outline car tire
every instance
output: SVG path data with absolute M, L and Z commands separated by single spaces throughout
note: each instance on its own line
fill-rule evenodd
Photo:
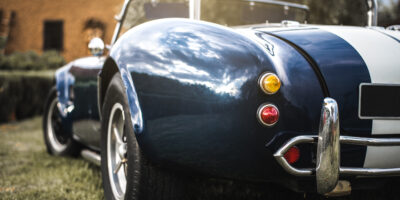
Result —
M 123 83 L 120 74 L 116 73 L 113 77 L 107 89 L 102 111 L 101 156 L 101 166 L 103 185 L 106 200 L 114 200 L 125 199 L 129 200 L 140 199 L 155 199 L 159 200 L 166 199 L 172 199 L 176 200 L 183 199 L 182 185 L 183 182 L 171 172 L 160 168 L 147 160 L 140 150 L 131 121 L 127 99 Z M 120 135 L 122 142 L 126 143 L 126 155 L 127 161 L 116 174 L 115 172 L 117 161 L 123 158 L 116 159 L 118 152 L 109 149 L 121 149 L 115 145 L 112 145 L 111 141 L 117 142 L 116 135 Z M 120 175 L 122 168 L 125 175 L 125 180 L 119 180 Z M 111 131 L 114 127 L 118 129 L 119 134 L 115 135 L 115 133 Z M 124 122 L 121 126 L 121 116 Z M 115 140 L 112 140 L 113 136 Z
M 43 126 L 44 140 L 46 147 L 48 153 L 52 155 L 65 156 L 75 156 L 79 155 L 80 149 L 80 144 L 73 139 L 71 133 L 66 132 L 65 124 L 65 122 L 63 123 L 59 109 L 57 107 L 58 102 L 57 91 L 54 86 L 50 91 L 45 104 L 42 124 Z

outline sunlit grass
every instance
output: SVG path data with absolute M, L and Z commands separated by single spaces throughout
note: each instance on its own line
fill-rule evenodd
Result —
M 0 125 L 0 199 L 103 199 L 103 195 L 101 183 L 101 175 L 100 168 L 95 166 L 80 158 L 58 157 L 49 155 L 46 151 L 41 128 L 41 118 L 37 117 L 33 119 L 17 123 Z
M 14 76 L 18 77 L 23 76 L 27 76 L 44 77 L 53 78 L 55 73 L 55 70 L 42 70 L 38 71 L 32 70 L 12 70 L 14 71 L 6 70 L 0 70 L 0 76 Z

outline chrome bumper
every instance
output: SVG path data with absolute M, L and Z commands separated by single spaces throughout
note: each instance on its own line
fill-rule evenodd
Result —
M 346 144 L 370 146 L 400 146 L 400 138 L 366 138 L 346 136 L 340 136 L 339 114 L 337 102 L 331 98 L 325 98 L 324 100 L 322 109 L 318 136 L 310 135 L 305 135 L 294 137 L 284 144 L 274 155 L 278 163 L 289 173 L 296 176 L 309 176 L 316 175 L 317 191 L 321 194 L 326 194 L 332 191 L 338 183 L 339 178 L 339 174 L 350 175 L 375 176 L 394 175 L 400 175 L 400 168 L 362 168 L 340 167 L 340 144 Z M 284 157 L 284 155 L 291 147 L 301 143 L 317 143 L 317 159 L 316 168 L 299 169 L 292 166 L 288 163 Z

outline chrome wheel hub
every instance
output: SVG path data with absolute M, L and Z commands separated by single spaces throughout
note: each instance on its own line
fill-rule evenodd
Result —
M 127 161 L 127 149 L 126 136 L 124 135 L 124 131 L 125 119 L 123 106 L 119 103 L 116 103 L 112 108 L 110 114 L 107 133 L 107 156 L 108 174 L 113 195 L 117 199 L 123 199 L 125 194 L 126 189 Z

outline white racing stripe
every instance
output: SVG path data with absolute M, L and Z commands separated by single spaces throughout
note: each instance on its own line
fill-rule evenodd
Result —
M 381 31 L 357 27 L 318 26 L 321 29 L 330 32 L 340 37 L 349 43 L 361 56 L 366 64 L 369 71 L 372 83 L 400 84 L 400 43 L 391 37 L 397 38 L 400 41 L 400 34 L 389 31 Z M 373 167 L 385 168 L 400 167 L 400 147 L 372 147 L 368 146 L 364 166 L 365 167 L 375 168 Z M 373 120 L 372 125 L 372 135 L 389 134 L 399 134 L 399 135 L 393 137 L 400 137 L 400 125 L 400 120 Z

